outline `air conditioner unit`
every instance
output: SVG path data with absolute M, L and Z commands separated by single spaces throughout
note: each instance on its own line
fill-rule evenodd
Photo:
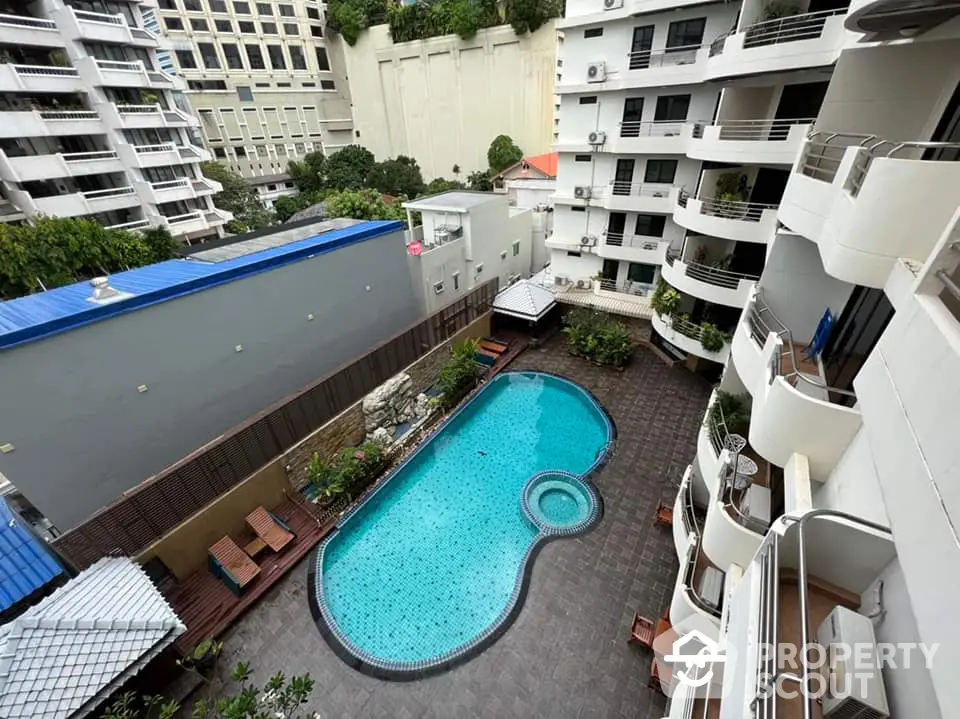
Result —
M 587 140 L 588 144 L 596 146 L 604 144 L 606 139 L 606 133 L 603 131 L 594 131 L 589 133 Z
M 589 63 L 587 71 L 587 83 L 598 83 L 606 81 L 606 75 L 605 62 L 599 61 L 600 62 Z
M 619 9 L 624 6 L 624 0 L 604 0 L 604 10 L 610 10 Z
M 871 619 L 841 606 L 836 606 L 820 626 L 817 633 L 817 641 L 826 650 L 829 661 L 830 677 L 825 677 L 828 690 L 822 699 L 822 712 L 824 719 L 886 719 L 890 716 L 882 674 L 877 661 L 877 648 Z M 842 645 L 849 657 L 845 659 L 838 657 L 831 649 L 831 645 Z
M 567 278 L 562 276 L 554 276 L 554 284 L 558 286 L 563 286 L 567 284 Z
M 590 286 L 590 280 L 585 280 L 581 279 L 576 281 L 576 287 L 579 289 L 588 289 Z
M 574 197 L 577 199 L 582 199 L 586 200 L 591 198 L 592 194 L 592 188 L 589 186 L 576 186 L 574 189 Z
M 444 292 L 444 282 L 437 282 L 433 284 L 434 293 L 438 295 Z
M 597 242 L 597 237 L 594 235 L 588 235 L 581 236 L 580 243 L 581 247 L 592 247 L 596 246 Z

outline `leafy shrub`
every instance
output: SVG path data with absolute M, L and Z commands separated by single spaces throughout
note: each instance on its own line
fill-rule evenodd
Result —
M 794 16 L 800 14 L 801 10 L 798 4 L 789 0 L 772 0 L 763 7 L 761 19 L 764 21 L 779 19 Z
M 329 500 L 350 493 L 352 489 L 365 487 L 380 472 L 384 463 L 383 447 L 374 442 L 366 442 L 358 447 L 344 448 L 328 461 L 324 461 L 317 452 L 313 454 L 307 472 L 313 495 Z
M 737 395 L 721 390 L 717 390 L 715 402 L 711 406 L 706 418 L 707 425 L 710 426 L 722 416 L 726 424 L 727 431 L 731 434 L 737 434 L 746 437 L 749 431 L 750 415 L 749 397 Z
M 724 334 L 714 325 L 707 322 L 703 322 L 700 327 L 700 342 L 702 347 L 707 351 L 716 352 L 721 350 L 725 344 L 726 338 Z
M 670 317 L 675 315 L 682 297 L 678 291 L 674 289 L 661 278 L 650 300 L 651 308 L 660 316 Z
M 613 319 L 610 315 L 585 308 L 576 308 L 565 315 L 563 332 L 567 339 L 568 347 L 572 353 L 589 358 L 600 364 L 616 366 L 623 366 L 629 360 L 634 348 L 627 329 L 623 324 Z
M 441 394 L 441 404 L 445 409 L 453 406 L 468 392 L 475 386 L 484 369 L 476 362 L 475 356 L 478 350 L 478 344 L 476 340 L 468 339 L 451 347 L 450 357 L 441 369 L 438 384 Z

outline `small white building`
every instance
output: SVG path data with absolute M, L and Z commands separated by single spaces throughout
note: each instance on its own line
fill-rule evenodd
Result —
M 533 209 L 533 238 L 531 268 L 531 273 L 540 272 L 550 261 L 550 252 L 546 246 L 546 240 L 553 234 L 554 196 L 556 189 L 558 154 L 554 152 L 541 155 L 525 157 L 519 162 L 507 168 L 494 178 L 494 191 L 506 193 L 514 207 Z
M 419 296 L 424 313 L 428 314 L 466 294 L 475 287 L 498 276 L 501 289 L 528 274 L 531 266 L 532 224 L 532 210 L 511 207 L 507 196 L 501 194 L 456 190 L 407 202 L 403 205 L 408 214 L 408 253 L 415 290 Z M 420 213 L 421 221 L 414 223 L 414 213 Z

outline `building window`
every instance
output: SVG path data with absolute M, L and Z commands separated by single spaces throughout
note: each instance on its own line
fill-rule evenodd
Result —
M 628 270 L 627 277 L 629 281 L 644 284 L 653 284 L 657 266 L 648 264 L 631 262 L 628 266 Z
M 603 36 L 603 27 L 598 27 L 596 28 L 589 28 L 584 31 L 584 38 L 595 38 Z
M 245 44 L 244 46 L 247 56 L 249 67 L 252 69 L 261 70 L 266 68 L 261 50 L 259 45 L 249 44 Z
M 278 88 L 287 88 L 291 87 L 291 83 L 289 82 L 278 82 L 277 85 Z
M 322 71 L 330 71 L 330 66 L 327 54 L 325 48 L 321 47 L 315 47 L 318 70 Z
M 238 147 L 233 148 L 237 158 L 245 158 L 247 154 L 245 148 L 241 146 L 236 146 Z
M 453 272 L 452 275 L 453 286 L 454 290 L 459 290 L 460 284 L 460 276 L 459 272 Z
M 239 21 L 239 29 L 242 34 L 255 34 L 255 27 L 253 21 Z
M 649 159 L 646 164 L 644 182 L 652 183 L 673 184 L 678 164 L 677 160 Z
M 662 237 L 664 232 L 665 222 L 665 215 L 638 214 L 635 227 L 635 234 L 640 236 L 657 237 Z
M 306 13 L 308 18 L 320 20 L 319 9 L 312 7 L 306 7 Z
M 249 86 L 237 86 L 236 89 L 239 100 L 243 102 L 252 102 L 254 98 L 251 90 Z
M 581 252 L 577 251 L 568 251 L 567 250 L 566 255 L 570 257 L 581 257 Z
M 227 89 L 225 81 L 215 80 L 189 80 L 187 83 L 188 89 L 199 91 L 223 91 Z
M 170 30 L 177 31 L 183 30 L 183 23 L 179 18 L 165 17 L 164 22 L 165 26 L 168 31 Z
M 213 149 L 214 156 L 219 159 L 226 159 L 226 150 L 222 147 L 217 147 Z
M 159 0 L 158 5 L 159 9 L 174 10 L 178 10 L 175 0 Z
M 290 55 L 291 65 L 294 70 L 307 70 L 307 64 L 303 50 L 300 46 L 294 45 L 290 45 L 288 48 Z
M 284 34 L 290 36 L 299 36 L 299 29 L 297 23 L 283 23 Z
M 586 211 L 586 208 L 582 206 L 574 206 L 570 208 L 572 212 L 577 212 L 582 213 Z
M 313 82 L 306 82 L 306 81 L 301 83 L 301 86 L 305 88 L 315 88 L 317 83 Z
M 278 33 L 277 27 L 276 23 L 270 22 L 261 22 L 261 28 L 263 35 L 277 35 Z
M 236 14 L 243 14 L 247 15 L 251 14 L 250 11 L 250 7 L 248 2 L 238 2 L 233 2 L 233 7 Z
M 668 31 L 666 45 L 666 50 L 674 49 L 689 48 L 692 46 L 698 46 L 702 44 L 706 18 L 695 19 L 672 22 L 668 27 Z
M 210 11 L 214 13 L 227 13 L 227 6 L 225 0 L 209 0 Z
M 575 162 L 590 162 L 593 156 L 589 154 L 578 154 L 574 156 Z
M 661 96 L 657 98 L 654 121 L 659 122 L 681 122 L 686 120 L 688 114 L 691 96 L 687 95 L 681 95 Z
M 197 46 L 200 52 L 204 66 L 208 69 L 220 69 L 221 66 L 216 52 L 212 43 L 198 43 Z
M 312 24 L 310 28 L 311 32 L 311 36 L 321 38 L 323 37 L 323 32 L 322 27 L 313 25 Z
M 583 96 L 579 98 L 579 104 L 584 105 L 593 104 L 597 104 L 597 96 Z
M 332 91 L 336 90 L 336 86 L 334 80 L 321 80 L 320 85 L 322 90 Z
M 258 88 L 268 88 L 270 87 L 270 83 L 266 82 L 258 82 L 254 85 Z
M 223 20 L 219 19 L 214 21 L 216 30 L 222 33 L 233 34 L 233 26 L 231 20 Z
M 257 2 L 256 7 L 258 15 L 263 16 L 270 16 L 274 15 L 272 6 L 269 3 Z
M 201 18 L 191 18 L 190 21 L 191 28 L 195 31 L 200 32 L 209 32 L 209 27 L 206 20 Z
M 280 16 L 285 17 L 295 17 L 295 13 L 293 5 L 278 5 L 279 12 Z
M 191 50 L 177 50 L 175 54 L 179 65 L 181 69 L 196 69 L 197 65 L 195 57 Z
M 196 12 L 202 12 L 202 7 L 199 0 L 183 0 L 183 6 L 185 11 Z
M 282 49 L 282 47 L 278 45 L 269 45 L 267 48 L 271 65 L 274 70 L 282 70 L 286 69 L 286 65 Z
M 518 241 L 514 241 L 512 245 L 512 255 L 514 256 L 518 256 L 520 252 L 520 242 Z
M 243 69 L 243 65 L 239 50 L 236 44 L 232 44 L 222 43 L 221 48 L 228 68 L 233 69 Z

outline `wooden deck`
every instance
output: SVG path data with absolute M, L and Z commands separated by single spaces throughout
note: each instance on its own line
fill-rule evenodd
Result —
M 257 562 L 261 569 L 260 577 L 255 580 L 241 597 L 235 596 L 222 581 L 216 578 L 205 568 L 197 572 L 182 582 L 174 585 L 164 592 L 173 609 L 187 627 L 187 631 L 177 639 L 175 646 L 184 653 L 204 639 L 218 636 L 253 604 L 290 569 L 315 547 L 324 536 L 332 530 L 336 517 L 322 525 L 302 506 L 288 499 L 272 512 L 290 527 L 297 537 L 280 553 L 267 552 L 259 555 Z

